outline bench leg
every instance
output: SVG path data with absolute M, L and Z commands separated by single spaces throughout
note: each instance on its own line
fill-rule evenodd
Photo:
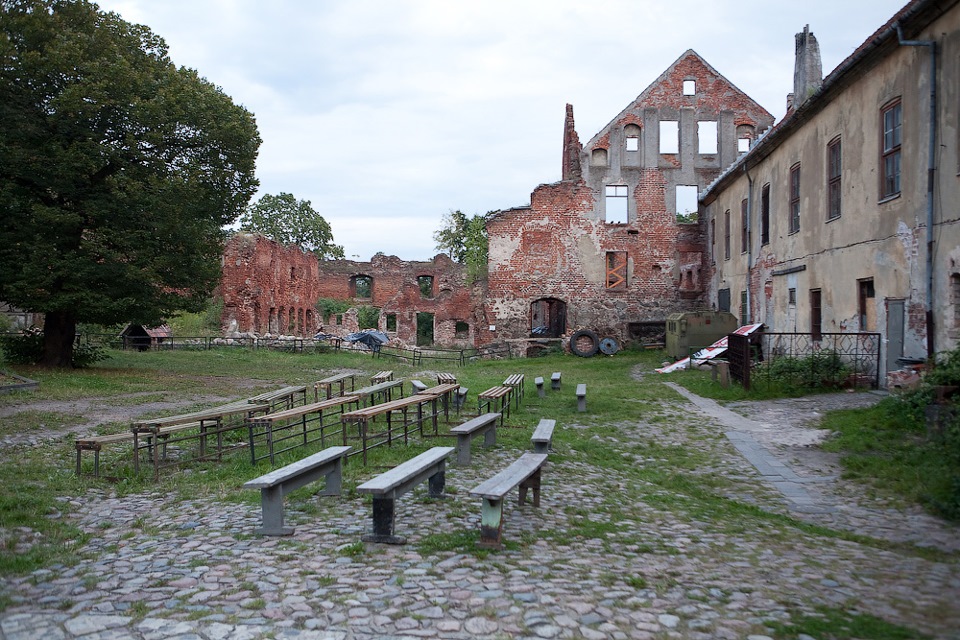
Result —
M 342 491 L 342 458 L 338 458 L 335 462 L 332 470 L 325 475 L 325 488 L 319 495 L 332 496 L 339 496 Z
M 537 469 L 530 477 L 520 483 L 519 488 L 519 505 L 524 505 L 526 501 L 527 491 L 532 489 L 533 497 L 533 507 L 540 507 L 541 470 Z
M 458 435 L 457 444 L 457 465 L 464 466 L 470 465 L 471 459 L 471 436 L 468 434 Z
M 261 495 L 263 526 L 255 531 L 261 535 L 292 535 L 295 529 L 288 527 L 284 527 L 283 500 L 283 493 L 280 487 L 265 487 L 261 489 Z
M 394 535 L 395 507 L 395 500 L 390 498 L 376 497 L 373 498 L 373 529 L 372 533 L 362 536 L 363 542 L 370 542 L 392 544 L 405 544 L 407 540 L 403 537 Z
M 445 462 L 441 460 L 439 469 L 436 473 L 428 478 L 429 497 L 433 499 L 445 499 L 446 497 L 444 493 L 445 485 Z
M 498 549 L 502 548 L 502 535 L 503 513 L 502 509 L 503 503 L 502 499 L 497 499 L 483 498 L 482 502 L 481 513 L 480 541 L 477 545 L 483 548 Z
M 586 400 L 585 395 L 577 395 L 578 408 L 578 412 L 586 412 Z
M 537 387 L 537 391 L 539 399 L 540 398 L 544 398 L 546 394 L 544 388 L 544 384 L 541 382 L 536 385 Z
M 484 447 L 493 447 L 496 443 L 496 424 L 492 423 L 487 429 L 484 434 Z

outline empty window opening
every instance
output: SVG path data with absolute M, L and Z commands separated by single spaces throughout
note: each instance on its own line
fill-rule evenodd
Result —
M 605 189 L 605 220 L 609 223 L 628 223 L 628 189 L 626 185 L 608 185 Z
M 659 124 L 660 137 L 659 142 L 661 154 L 675 154 L 679 153 L 679 121 L 661 121 Z
M 683 95 L 687 96 L 691 96 L 696 95 L 696 80 L 683 80 Z
M 738 153 L 743 153 L 749 151 L 751 142 L 750 138 L 738 138 Z
M 828 169 L 827 173 L 828 193 L 828 204 L 827 219 L 832 220 L 841 217 L 841 172 L 842 168 L 841 157 L 841 141 L 839 136 L 828 144 L 827 151 Z
M 461 321 L 456 321 L 455 326 L 455 338 L 460 339 L 465 339 L 469 338 L 469 334 L 470 326 L 467 322 Z
M 698 121 L 698 146 L 700 154 L 716 154 L 718 151 L 718 123 L 715 121 Z
M 591 166 L 607 166 L 608 162 L 608 154 L 606 148 L 598 148 L 593 150 L 591 154 Z
M 295 267 L 290 266 L 290 279 L 295 281 L 296 277 Z
M 698 187 L 695 185 L 678 185 L 676 188 L 676 207 L 677 221 L 683 223 L 692 223 L 697 221 L 698 217 Z
M 769 245 L 770 237 L 770 184 L 768 183 L 762 187 L 761 196 L 761 214 L 760 218 L 761 232 L 761 245 Z
M 391 332 L 397 332 L 397 318 L 396 314 L 390 313 L 392 314 L 386 314 L 385 319 L 385 327 L 386 331 Z
M 789 233 L 797 233 L 800 228 L 800 164 L 796 163 L 790 170 L 790 196 L 789 209 L 790 213 L 789 226 Z
M 640 134 L 641 132 L 640 127 L 634 124 L 629 124 L 624 127 L 625 145 L 625 150 L 629 152 L 635 152 L 639 151 L 640 145 Z
M 872 278 L 857 280 L 858 290 L 858 312 L 861 331 L 876 331 L 876 314 L 874 282 Z
M 624 251 L 611 251 L 606 253 L 606 289 L 622 290 L 627 288 L 627 276 L 628 254 Z
M 896 101 L 884 107 L 881 113 L 882 133 L 881 182 L 881 198 L 891 197 L 900 193 L 901 145 L 902 106 L 898 98 Z
M 417 346 L 429 346 L 433 344 L 434 340 L 434 314 L 426 312 L 418 312 L 416 316 L 417 328 Z
M 339 326 L 343 324 L 343 315 L 338 313 L 335 317 L 335 323 L 338 327 Z
M 418 284 L 422 297 L 427 298 L 432 298 L 434 295 L 434 280 L 433 276 L 423 275 L 417 277 Z
M 354 298 L 366 298 L 368 299 L 372 297 L 372 289 L 373 281 L 372 277 L 364 275 L 356 275 L 351 280 L 351 289 Z
M 531 334 L 538 337 L 555 338 L 561 337 L 566 331 L 566 303 L 561 300 L 552 298 L 543 298 L 532 302 L 530 307 L 531 329 Z
M 822 301 L 820 289 L 812 289 L 810 292 L 810 326 L 811 336 L 814 341 L 820 341 L 822 338 Z

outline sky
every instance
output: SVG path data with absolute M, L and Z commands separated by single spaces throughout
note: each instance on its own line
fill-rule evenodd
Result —
M 286 192 L 309 202 L 325 218 L 348 259 L 367 261 L 378 251 L 407 260 L 430 260 L 437 252 L 433 236 L 448 212 L 458 209 L 469 216 L 530 204 L 530 194 L 538 185 L 560 181 L 565 104 L 572 104 L 580 141 L 588 141 L 688 49 L 694 49 L 715 69 L 779 119 L 784 116 L 794 66 L 794 35 L 808 25 L 820 44 L 824 77 L 903 6 L 907 0 L 808 0 L 802 3 L 765 0 L 508 0 L 202 0 L 98 0 L 100 8 L 147 27 L 167 41 L 173 63 L 193 69 L 255 115 L 262 142 L 257 162 L 258 196 Z

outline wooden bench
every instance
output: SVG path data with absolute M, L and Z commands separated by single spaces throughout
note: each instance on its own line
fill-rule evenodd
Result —
M 561 386 L 561 372 L 553 372 L 551 376 L 551 390 L 560 390 Z
M 428 481 L 430 498 L 444 498 L 446 458 L 454 451 L 454 447 L 434 447 L 429 450 L 356 487 L 358 492 L 371 494 L 373 498 L 372 514 L 373 526 L 372 533 L 363 536 L 362 541 L 393 544 L 404 544 L 406 539 L 394 534 L 395 512 L 395 502 L 402 495 L 425 480 Z
M 330 426 L 324 424 L 324 412 L 330 410 L 334 413 L 344 413 L 347 409 L 345 405 L 356 405 L 353 409 L 359 409 L 359 396 L 350 395 L 336 397 L 274 413 L 248 418 L 248 439 L 252 463 L 256 465 L 257 459 L 268 458 L 273 465 L 275 455 L 300 446 L 305 446 L 319 440 L 311 434 L 319 432 L 320 447 L 326 447 L 325 427 Z M 267 453 L 258 458 L 256 448 L 257 435 L 266 438 Z M 293 444 L 284 448 L 277 448 L 277 444 L 281 444 L 289 440 L 294 440 Z M 334 424 L 341 425 L 340 420 Z
M 501 414 L 495 413 L 486 413 L 452 428 L 450 433 L 457 436 L 457 465 L 469 465 L 471 461 L 471 441 L 476 435 L 484 434 L 483 447 L 489 447 L 496 444 L 496 426 Z
M 457 384 L 457 378 L 453 374 L 447 373 L 437 373 L 437 380 L 438 384 Z
M 393 379 L 393 371 L 381 371 L 370 377 L 372 386 L 383 382 L 392 381 Z
M 355 390 L 355 378 L 356 374 L 350 373 L 343 373 L 334 375 L 318 381 L 314 383 L 315 398 L 315 402 L 321 401 L 321 393 L 329 400 L 333 395 L 333 389 L 335 385 L 339 387 L 339 392 L 337 395 L 341 396 L 346 395 L 346 382 L 349 381 L 350 385 L 350 391 Z
M 547 454 L 539 453 L 525 453 L 508 467 L 474 488 L 469 494 L 482 497 L 480 547 L 497 548 L 502 547 L 503 499 L 513 488 L 519 486 L 519 506 L 526 502 L 527 491 L 533 489 L 533 506 L 540 507 L 541 470 L 547 459 Z
M 525 393 L 524 384 L 524 374 L 512 374 L 505 379 L 503 386 L 507 386 L 513 388 L 514 392 L 512 395 L 518 408 L 521 400 Z
M 128 430 L 124 432 L 108 435 L 92 436 L 88 436 L 75 439 L 76 457 L 76 475 L 81 476 L 81 457 L 83 451 L 94 451 L 94 477 L 100 477 L 100 452 L 104 446 L 114 444 L 126 442 L 132 442 L 134 436 L 133 432 Z
M 273 391 L 265 392 L 247 399 L 248 404 L 269 404 L 272 411 L 281 406 L 288 409 L 296 405 L 295 397 L 299 396 L 301 400 L 300 404 L 306 404 L 306 385 L 299 385 L 297 386 L 288 386 Z
M 340 495 L 342 487 L 342 470 L 343 462 L 352 447 L 346 446 L 334 446 L 244 483 L 243 488 L 261 490 L 262 526 L 255 531 L 262 535 L 292 535 L 294 528 L 284 526 L 283 496 L 322 477 L 326 477 L 326 483 L 321 495 Z
M 556 422 L 554 419 L 541 419 L 531 438 L 534 448 L 534 453 L 548 453 L 552 444 L 552 437 Z
M 362 405 L 375 404 L 379 401 L 387 401 L 392 400 L 393 390 L 399 388 L 399 392 L 402 396 L 403 390 L 403 380 L 393 381 L 391 380 L 382 382 L 369 386 L 354 390 L 351 394 L 360 396 Z
M 443 406 L 445 422 L 449 422 L 449 413 L 450 405 L 457 402 L 451 403 L 451 398 L 455 396 L 459 389 L 459 384 L 455 383 L 445 383 L 430 388 L 426 388 L 417 391 L 417 395 L 432 395 L 438 397 L 441 401 Z M 459 415 L 459 408 L 457 412 Z
M 545 397 L 544 382 L 544 377 L 536 377 L 534 381 L 537 389 L 538 397 L 543 398 Z
M 510 397 L 513 392 L 513 387 L 507 386 L 495 386 L 478 394 L 478 416 L 488 412 L 499 412 L 501 416 L 500 422 L 502 427 L 504 423 L 504 415 L 509 416 L 511 405 Z
M 357 425 L 358 435 L 362 444 L 362 454 L 363 464 L 367 463 L 367 450 L 382 443 L 392 447 L 394 436 L 393 413 L 402 413 L 403 443 L 408 445 L 409 427 L 414 424 L 423 436 L 423 420 L 432 419 L 435 433 L 437 429 L 437 396 L 427 395 L 415 395 L 373 405 L 341 414 L 343 426 L 343 443 L 347 443 L 348 435 L 347 426 L 352 423 Z M 378 416 L 386 416 L 386 430 L 379 433 L 371 433 L 369 428 Z M 413 407 L 416 411 L 416 416 L 408 420 L 408 411 Z M 432 405 L 430 412 L 426 413 L 423 407 L 428 404 Z M 379 437 L 383 437 L 382 441 L 368 444 Z
M 586 412 L 586 384 L 578 384 L 576 388 L 576 392 L 578 408 L 578 412 Z

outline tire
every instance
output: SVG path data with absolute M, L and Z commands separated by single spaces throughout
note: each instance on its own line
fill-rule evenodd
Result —
M 575 355 L 582 357 L 591 357 L 598 352 L 600 339 L 597 334 L 592 330 L 584 329 L 574 332 L 571 336 L 569 344 L 571 352 Z
M 612 356 L 620 350 L 620 346 L 617 340 L 613 337 L 606 337 L 599 341 L 599 349 L 601 353 Z

